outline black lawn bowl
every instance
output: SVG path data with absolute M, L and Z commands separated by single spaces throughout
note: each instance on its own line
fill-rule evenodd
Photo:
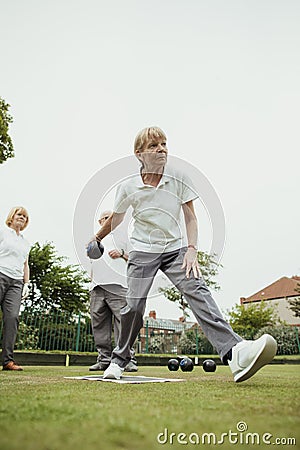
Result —
M 180 367 L 183 372 L 190 372 L 192 371 L 194 366 L 192 360 L 190 358 L 186 357 L 182 359 L 181 359 L 180 363 Z
M 204 360 L 203 365 L 203 370 L 206 372 L 215 372 L 216 370 L 216 363 L 211 359 L 206 359 L 208 360 Z
M 171 371 L 177 371 L 179 368 L 179 361 L 177 359 L 173 358 L 168 361 L 168 369 Z

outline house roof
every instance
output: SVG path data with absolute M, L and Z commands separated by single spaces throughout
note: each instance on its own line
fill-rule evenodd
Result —
M 300 276 L 292 276 L 291 278 L 287 277 L 283 277 L 266 287 L 262 289 L 258 292 L 246 298 L 242 297 L 241 299 L 241 303 L 255 302 L 256 301 L 277 299 L 282 298 L 289 297 L 300 296 L 300 293 L 296 291 L 300 284 Z
M 170 330 L 177 331 L 181 331 L 184 329 L 189 329 L 193 327 L 194 323 L 195 322 L 188 322 L 184 323 L 178 320 L 170 319 L 155 319 L 152 317 L 144 317 L 144 327 L 146 326 L 146 322 L 148 322 L 148 326 L 151 328 Z

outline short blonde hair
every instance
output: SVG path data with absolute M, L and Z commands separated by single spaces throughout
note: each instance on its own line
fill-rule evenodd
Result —
M 152 139 L 160 139 L 167 140 L 167 138 L 164 132 L 158 127 L 147 127 L 140 131 L 136 137 L 134 143 L 134 153 L 135 153 L 140 150 L 142 150 L 147 142 Z
M 11 226 L 13 219 L 16 213 L 20 213 L 25 215 L 26 217 L 26 221 L 24 225 L 21 229 L 22 232 L 27 226 L 29 222 L 29 218 L 27 210 L 24 207 L 20 206 L 16 206 L 11 209 L 7 217 L 6 221 L 6 225 L 9 227 Z

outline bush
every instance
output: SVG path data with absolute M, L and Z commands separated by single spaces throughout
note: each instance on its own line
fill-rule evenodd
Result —
M 299 334 L 299 327 L 284 325 L 286 326 L 268 327 L 264 327 L 255 335 L 255 339 L 259 338 L 259 337 L 265 333 L 268 333 L 276 339 L 278 345 L 277 354 L 280 355 L 288 355 L 299 354 L 299 349 L 297 339 L 297 331 Z
M 39 341 L 38 330 L 31 326 L 29 326 L 22 322 L 20 322 L 18 330 L 18 333 L 15 348 L 17 350 L 35 350 L 39 349 L 38 344 Z
M 163 338 L 159 336 L 155 336 L 150 339 L 150 342 L 148 348 L 148 352 L 154 354 L 164 353 L 164 343 Z
M 180 337 L 178 345 L 179 349 L 179 353 L 184 354 L 195 354 L 196 352 L 196 348 L 195 335 L 193 339 L 190 338 L 192 337 L 186 334 L 182 334 L 182 336 Z
M 179 349 L 182 354 L 197 354 L 196 345 L 197 339 L 195 330 L 189 330 L 180 337 L 179 344 Z M 204 334 L 201 330 L 198 330 L 198 354 L 208 354 L 217 353 L 213 347 Z
M 213 354 L 217 353 L 215 349 L 202 331 L 198 332 L 198 353 L 201 354 Z

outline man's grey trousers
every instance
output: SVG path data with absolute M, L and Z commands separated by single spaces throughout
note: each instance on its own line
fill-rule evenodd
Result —
M 181 269 L 187 248 L 165 253 L 130 252 L 127 269 L 127 281 L 128 285 L 127 300 L 127 305 L 121 309 L 121 329 L 118 344 L 113 351 L 111 361 L 124 368 L 130 359 L 130 350 L 143 324 L 143 317 L 145 310 L 147 296 L 155 276 L 159 269 L 163 272 L 184 296 L 203 331 L 222 359 L 231 348 L 242 340 L 224 319 L 219 309 L 205 283 L 203 278 L 195 278 L 190 272 L 190 278 L 186 278 L 185 269 Z
M 112 348 L 112 325 L 114 329 L 114 340 L 117 345 L 120 332 L 120 311 L 126 304 L 126 297 L 127 289 L 120 285 L 114 284 L 96 286 L 90 293 L 90 308 L 92 327 L 95 344 L 98 354 L 97 362 L 100 362 L 104 364 L 109 364 L 111 360 Z M 130 360 L 136 365 L 136 361 L 133 349 L 130 352 Z

